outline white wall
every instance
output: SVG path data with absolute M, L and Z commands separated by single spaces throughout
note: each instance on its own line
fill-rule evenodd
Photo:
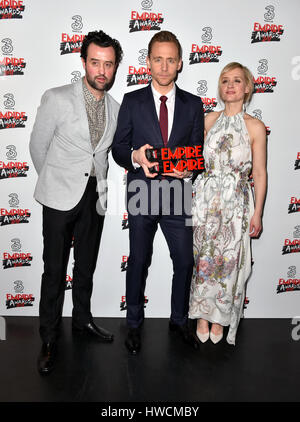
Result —
M 231 61 L 238 61 L 249 67 L 255 77 L 276 78 L 277 83 L 273 93 L 255 93 L 248 109 L 250 115 L 259 115 L 272 132 L 268 137 L 268 167 L 269 183 L 263 223 L 264 229 L 260 239 L 253 241 L 253 272 L 248 283 L 245 317 L 290 317 L 298 315 L 299 291 L 289 291 L 277 294 L 279 279 L 300 279 L 299 244 L 294 253 L 282 254 L 285 239 L 300 242 L 300 213 L 287 213 L 291 197 L 300 199 L 299 169 L 294 169 L 296 160 L 300 158 L 299 130 L 300 58 L 298 39 L 298 17 L 300 13 L 300 3 L 296 0 L 285 1 L 237 0 L 215 0 L 211 2 L 169 0 L 133 1 L 114 0 L 58 1 L 24 0 L 18 3 L 25 6 L 19 19 L 2 19 L 0 23 L 0 63 L 9 59 L 22 59 L 26 64 L 22 75 L 3 75 L 0 70 L 0 111 L 3 115 L 8 112 L 24 113 L 28 117 L 23 128 L 0 128 L 0 161 L 6 165 L 10 162 L 26 162 L 29 167 L 25 177 L 0 178 L 0 202 L 1 214 L 13 209 L 30 210 L 29 223 L 0 225 L 0 315 L 38 315 L 38 306 L 42 265 L 41 207 L 32 197 L 37 177 L 30 158 L 28 147 L 30 134 L 42 93 L 48 88 L 70 83 L 77 71 L 83 73 L 79 53 L 61 55 L 60 46 L 62 34 L 81 36 L 94 29 L 102 29 L 121 42 L 125 54 L 111 93 L 120 103 L 125 92 L 141 88 L 139 86 L 127 86 L 127 77 L 131 68 L 146 67 L 138 62 L 155 30 L 128 32 L 132 12 L 161 14 L 163 21 L 157 27 L 176 33 L 182 45 L 184 66 L 177 82 L 180 87 L 210 100 L 216 97 L 218 75 L 223 67 Z M 94 316 L 120 317 L 126 314 L 119 308 L 125 292 L 125 271 L 121 271 L 122 256 L 128 256 L 128 230 L 121 230 L 124 210 L 124 171 L 110 159 L 109 186 L 109 205 L 94 282 L 92 308 Z M 155 239 L 153 262 L 149 272 L 146 292 L 147 298 L 146 315 L 151 317 L 169 317 L 170 306 L 171 263 L 165 240 L 159 230 Z M 277 41 L 250 43 L 255 23 L 282 26 L 283 32 Z M 189 64 L 193 43 L 201 48 L 205 45 L 219 48 L 222 52 L 217 62 Z M 12 245 L 19 246 L 13 239 L 19 239 L 21 247 L 17 252 L 32 255 L 31 265 L 4 269 L 3 261 L 5 253 L 13 254 Z M 33 305 L 6 309 L 7 294 L 15 296 L 19 294 L 33 296 Z M 70 315 L 72 310 L 71 291 L 66 289 L 64 315 Z M 17 1 L 0 1 L 0 5 L 17 4 Z M 206 93 L 199 93 L 200 86 L 208 88 Z M 8 203 L 15 198 L 19 201 L 17 206 Z M 72 258 L 67 273 L 72 276 Z M 267 70 L 260 75 L 259 70 Z M 222 106 L 217 104 L 216 111 Z

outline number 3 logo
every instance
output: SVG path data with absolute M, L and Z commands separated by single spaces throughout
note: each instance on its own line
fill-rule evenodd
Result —
M 6 154 L 7 158 L 11 160 L 11 159 L 15 159 L 17 157 L 16 146 L 14 145 L 10 145 L 6 146 L 7 147 L 5 148 L 9 150 L 8 151 Z
M 80 15 L 76 15 L 71 18 L 74 20 L 74 21 L 71 26 L 74 31 L 78 31 L 82 29 L 83 25 L 82 21 L 82 17 Z
M 271 21 L 273 20 L 275 16 L 274 9 L 275 9 L 274 6 L 270 5 L 268 6 L 265 7 L 265 8 L 267 11 L 268 12 L 264 14 L 264 17 L 266 21 Z
M 12 42 L 12 40 L 8 38 L 3 39 L 2 41 L 4 44 L 1 49 L 4 54 L 8 54 L 12 53 L 13 49 Z
M 205 32 L 204 33 L 201 38 L 203 42 L 207 42 L 211 41 L 212 37 L 212 28 L 210 27 L 205 27 L 201 30 Z

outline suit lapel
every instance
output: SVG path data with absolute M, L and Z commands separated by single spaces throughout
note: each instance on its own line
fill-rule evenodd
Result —
M 102 137 L 99 141 L 95 149 L 95 152 L 101 147 L 105 146 L 103 144 L 105 141 L 108 128 L 111 117 L 111 106 L 107 94 L 105 94 L 105 128 Z
M 145 126 L 151 128 L 151 132 L 149 134 L 149 144 L 153 144 L 153 146 L 159 146 L 163 147 L 164 144 L 161 133 L 155 105 L 152 90 L 150 84 L 145 90 L 145 100 L 142 106 L 142 115 L 145 121 Z M 180 88 L 176 84 L 175 101 L 175 105 L 174 112 L 172 129 L 170 135 L 167 146 L 171 148 L 176 145 L 176 136 L 180 131 L 180 126 L 182 123 L 182 118 L 184 111 L 185 98 Z
M 74 107 L 77 113 L 78 118 L 79 122 L 78 133 L 80 139 L 86 150 L 92 151 L 92 146 L 91 144 L 89 128 L 86 110 L 82 85 L 82 81 L 81 78 L 78 82 L 74 83 L 74 90 L 75 96 Z
M 151 83 L 145 89 L 145 93 L 144 100 L 141 105 L 141 116 L 144 121 L 144 125 L 147 129 L 147 134 L 149 137 L 148 143 L 153 146 L 159 147 L 164 145 L 161 133 L 158 119 L 155 104 L 151 87 Z
M 172 129 L 170 135 L 167 146 L 170 148 L 173 146 L 176 146 L 176 134 L 180 132 L 180 126 L 182 123 L 182 118 L 184 115 L 184 106 L 185 100 L 180 89 L 176 84 L 175 103 L 174 113 Z

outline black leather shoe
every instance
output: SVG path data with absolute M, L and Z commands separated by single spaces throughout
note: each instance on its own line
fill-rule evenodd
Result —
M 103 328 L 97 326 L 94 322 L 91 322 L 84 325 L 84 326 L 80 328 L 75 326 L 73 326 L 73 331 L 74 331 L 81 334 L 86 334 L 90 335 L 99 340 L 103 342 L 112 342 L 114 338 L 113 334 Z
M 54 343 L 43 343 L 41 351 L 39 355 L 37 363 L 38 366 L 38 370 L 41 375 L 45 375 L 49 374 L 52 370 L 53 369 L 56 356 L 56 343 L 52 342 Z
M 140 330 L 139 328 L 129 328 L 126 340 L 125 339 L 125 344 L 127 348 L 131 354 L 136 355 L 139 351 L 141 347 L 141 343 Z
M 187 323 L 182 325 L 180 325 L 176 324 L 171 321 L 169 323 L 169 327 L 170 331 L 177 332 L 183 338 L 184 342 L 190 345 L 195 349 L 199 349 L 199 341 L 193 332 L 192 332 Z

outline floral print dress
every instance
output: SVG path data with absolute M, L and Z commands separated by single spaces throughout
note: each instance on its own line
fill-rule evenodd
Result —
M 253 194 L 248 180 L 252 165 L 252 160 L 250 140 L 242 112 L 232 116 L 226 116 L 223 111 L 208 133 L 204 145 L 205 172 L 198 176 L 194 184 L 192 209 L 193 221 L 193 243 L 195 263 L 191 286 L 189 317 L 193 319 L 203 318 L 213 323 L 218 323 L 224 326 L 229 326 L 227 342 L 231 344 L 235 344 L 236 333 L 243 310 L 245 291 L 245 283 L 251 272 L 251 255 L 249 231 L 249 223 L 254 211 Z

